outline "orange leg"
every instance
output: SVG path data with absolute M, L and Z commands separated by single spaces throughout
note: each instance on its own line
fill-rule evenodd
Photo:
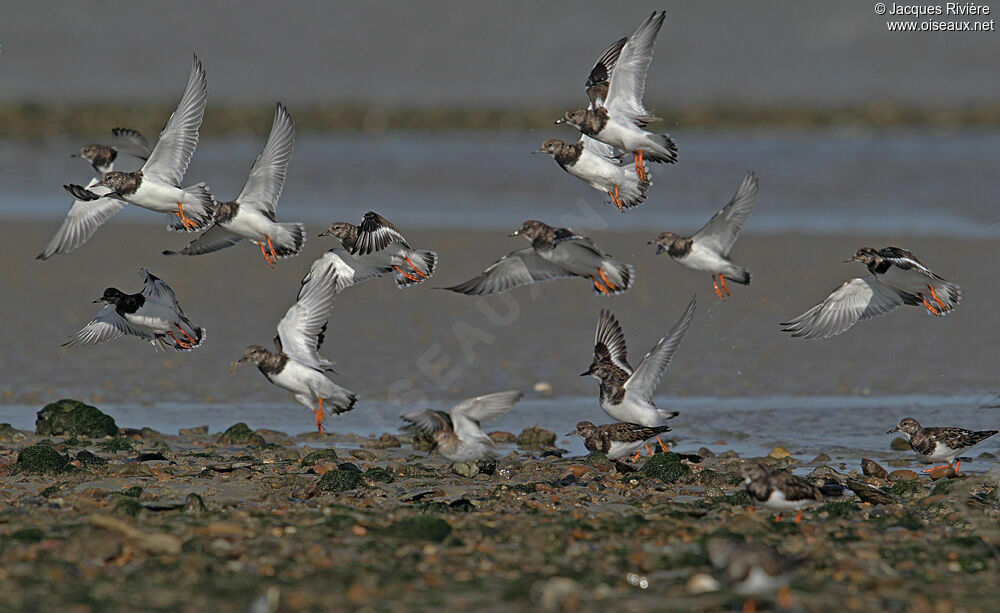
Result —
M 190 342 L 192 346 L 198 342 L 198 341 L 183 330 L 179 325 L 175 324 L 175 325 L 184 337 Z
M 639 451 L 637 451 L 635 455 L 632 459 L 632 461 L 633 463 L 637 461 L 641 455 L 641 450 Z
M 653 455 L 653 453 L 650 449 L 648 445 L 644 445 L 644 447 L 647 453 L 647 455 Z
M 721 285 L 721 287 L 725 292 L 726 296 L 727 296 L 731 295 L 725 283 L 724 278 L 722 274 L 719 274 L 719 281 Z
M 788 586 L 784 586 L 778 589 L 778 599 L 780 608 L 787 610 L 791 609 L 792 605 L 791 598 L 791 592 Z
M 608 192 L 617 208 L 621 211 L 623 210 L 623 207 L 618 196 L 618 188 L 615 184 L 613 193 L 610 191 Z
M 637 175 L 641 182 L 646 180 L 645 171 L 643 165 L 643 154 L 641 149 L 634 154 L 634 163 Z
M 323 414 L 322 402 L 322 398 L 319 398 L 319 409 L 314 410 L 317 429 L 319 433 L 325 433 L 322 426 Z
M 660 449 L 665 452 L 669 450 L 667 446 L 662 442 L 658 436 L 655 436 L 656 440 L 659 445 Z
M 919 294 L 920 297 L 925 307 L 934 315 L 939 315 L 940 313 L 924 298 L 923 294 Z
M 275 261 L 278 259 L 275 251 L 271 242 L 269 235 L 265 235 L 270 253 L 271 257 Z
M 947 311 L 947 306 L 940 300 L 935 291 L 932 285 L 928 285 L 928 287 L 934 300 L 940 307 L 943 312 Z
M 719 287 L 714 274 L 712 276 L 714 290 L 717 296 L 720 300 L 724 298 L 724 297 Z
M 412 281 L 417 282 L 421 281 L 421 278 L 412 275 L 404 271 L 399 267 L 394 265 L 393 267 L 395 270 L 406 278 Z
M 952 467 L 952 466 L 953 465 L 950 464 L 946 465 L 942 465 L 929 468 L 921 471 L 923 473 L 929 473 L 934 470 L 939 468 Z M 956 465 L 955 470 L 957 473 L 957 467 Z
M 780 513 L 775 516 L 774 521 L 776 523 L 780 522 L 782 518 L 782 514 Z
M 958 471 L 959 473 L 960 460 L 957 460 L 956 458 L 955 465 L 954 469 L 957 475 Z
M 797 511 L 797 513 L 795 521 L 796 524 L 800 524 L 801 522 L 802 513 L 801 509 Z
M 273 268 L 274 265 L 268 254 L 264 248 L 263 243 L 257 243 L 260 248 L 261 252 L 267 263 L 267 264 Z
M 742 608 L 742 613 L 754 613 L 756 610 L 756 604 L 754 598 L 749 598 L 744 601 Z
M 404 258 L 410 266 L 413 271 L 418 275 L 423 278 L 427 278 L 427 275 L 417 268 L 413 263 L 408 257 L 404 255 Z
M 601 293 L 605 295 L 609 295 L 608 290 L 598 283 L 598 282 L 593 276 L 590 276 L 595 288 Z
M 184 227 L 190 229 L 194 229 L 198 227 L 198 224 L 186 216 L 183 211 L 182 203 L 178 201 L 178 211 L 174 212 L 176 213 L 180 219 Z
M 609 290 L 613 291 L 616 289 L 614 285 L 610 282 L 609 282 L 604 273 L 602 269 L 598 268 L 598 272 L 604 284 Z
M 185 349 L 190 349 L 192 345 L 187 342 L 177 338 L 173 334 L 173 333 L 168 331 L 167 334 L 175 343 L 178 346 Z

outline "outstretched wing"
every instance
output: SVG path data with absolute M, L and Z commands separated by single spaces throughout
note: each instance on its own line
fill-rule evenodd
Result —
M 512 390 L 477 397 L 466 400 L 453 407 L 450 411 L 451 419 L 456 434 L 461 438 L 487 438 L 480 426 L 480 422 L 494 418 L 508 411 L 523 395 L 521 391 Z
M 244 240 L 244 238 L 227 230 L 223 227 L 214 223 L 211 227 L 200 235 L 179 252 L 166 250 L 161 253 L 169 256 L 181 254 L 192 256 L 205 254 L 215 252 L 235 245 Z
M 112 131 L 114 147 L 119 151 L 123 152 L 143 160 L 149 159 L 150 151 L 148 140 L 139 132 L 132 129 L 116 127 Z
M 432 435 L 441 430 L 452 430 L 452 423 L 450 415 L 441 411 L 426 409 L 425 410 L 408 413 L 401 416 L 401 418 L 414 426 L 422 432 Z
M 901 248 L 889 246 L 878 251 L 879 256 L 887 260 L 892 264 L 902 270 L 907 271 L 912 270 L 920 273 L 932 279 L 940 279 L 940 277 L 921 263 L 912 252 Z
M 162 280 L 148 271 L 146 268 L 140 268 L 140 274 L 144 275 L 144 288 L 141 294 L 148 300 L 158 301 L 161 303 L 171 307 L 180 314 L 181 310 L 176 296 L 173 290 Z
M 277 326 L 277 339 L 283 352 L 292 359 L 304 365 L 321 371 L 331 369 L 334 364 L 318 354 L 318 350 L 324 334 L 327 321 L 334 302 L 334 286 L 336 282 L 336 273 L 332 264 L 321 259 L 317 261 L 303 279 L 295 304 L 290 307 Z
M 587 136 L 583 135 L 580 140 L 584 145 L 585 150 L 616 163 L 620 162 L 620 157 L 612 146 Z
M 607 95 L 610 78 L 621 51 L 629 37 L 624 37 L 611 44 L 599 57 L 591 71 L 585 84 L 588 97 L 591 102 L 591 108 L 602 106 Z
M 155 335 L 132 325 L 118 314 L 114 306 L 109 304 L 104 307 L 92 321 L 62 345 L 66 348 L 78 345 L 90 345 L 116 339 L 125 335 L 135 336 L 148 341 L 155 341 Z
M 329 250 L 313 263 L 312 269 L 321 269 L 326 266 L 333 266 L 336 278 L 333 287 L 334 293 L 339 293 L 347 288 L 392 272 L 392 266 L 379 266 L 367 258 L 360 258 L 352 256 L 344 249 L 335 248 Z
M 252 166 L 247 182 L 236 200 L 242 206 L 250 206 L 273 217 L 276 212 L 277 202 L 282 192 L 295 136 L 294 124 L 285 106 L 278 102 L 275 115 L 269 137 L 262 151 Z
M 894 289 L 879 282 L 874 275 L 868 275 L 862 278 L 855 278 L 846 282 L 836 289 L 821 303 L 791 321 L 783 323 L 783 331 L 792 333 L 793 337 L 810 339 L 829 338 L 845 332 L 858 322 L 890 313 L 903 304 L 916 304 L 916 297 L 903 294 Z
M 159 136 L 158 140 L 142 170 L 143 174 L 179 187 L 198 143 L 199 132 L 207 102 L 207 78 L 201 63 L 195 54 L 187 85 L 181 99 Z
M 67 253 L 76 249 L 86 242 L 96 231 L 99 227 L 124 207 L 126 202 L 118 198 L 100 197 L 95 200 L 75 200 L 62 224 L 57 232 L 42 252 L 36 258 L 42 260 L 47 259 L 57 254 Z M 111 192 L 108 188 L 95 187 L 97 179 L 93 179 L 86 189 L 107 193 Z
M 638 28 L 629 38 L 622 50 L 611 74 L 608 94 L 605 104 L 609 112 L 621 114 L 635 122 L 644 124 L 655 119 L 644 107 L 642 103 L 647 72 L 652 59 L 654 43 L 665 18 L 665 11 L 655 12 L 645 21 Z
M 743 226 L 752 212 L 758 195 L 758 179 L 751 170 L 745 176 L 736 193 L 727 205 L 717 213 L 692 237 L 694 241 L 704 243 L 715 251 L 727 257 Z
M 445 289 L 469 295 L 480 295 L 502 293 L 512 289 L 534 283 L 572 277 L 572 273 L 544 259 L 533 248 L 529 247 L 510 253 L 491 265 L 479 275 L 467 281 Z
M 351 251 L 351 255 L 366 255 L 383 249 L 395 241 L 407 245 L 406 240 L 402 235 L 390 222 L 373 211 L 365 213 L 364 219 L 358 228 L 358 236 L 353 249 Z
M 668 332 L 642 360 L 632 375 L 624 384 L 625 390 L 634 392 L 642 399 L 651 402 L 654 394 L 666 369 L 669 365 L 673 355 L 679 345 L 691 323 L 696 306 L 696 296 L 692 299 L 678 320 Z
M 626 340 L 620 324 L 611 311 L 601 310 L 595 334 L 594 349 L 595 360 L 606 358 L 629 375 L 634 371 L 627 360 L 627 353 Z

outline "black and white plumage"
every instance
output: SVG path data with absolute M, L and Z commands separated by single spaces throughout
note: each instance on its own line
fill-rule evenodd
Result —
M 716 295 L 721 298 L 729 293 L 724 278 L 745 285 L 750 283 L 750 274 L 747 269 L 732 262 L 729 254 L 744 225 L 752 212 L 758 195 L 758 179 L 752 171 L 746 174 L 736 193 L 726 206 L 718 212 L 693 236 L 683 236 L 670 232 L 663 232 L 648 244 L 656 244 L 656 254 L 666 251 L 673 260 L 688 268 L 711 273 Z
M 644 108 L 642 100 L 648 68 L 652 59 L 654 43 L 665 18 L 665 11 L 659 11 L 654 13 L 637 28 L 618 53 L 612 68 L 605 99 L 590 95 L 591 103 L 590 108 L 568 111 L 556 123 L 567 123 L 577 128 L 583 134 L 620 150 L 633 153 L 640 180 L 644 178 L 642 161 L 674 163 L 677 159 L 677 149 L 669 135 L 649 132 L 644 127 L 658 119 Z
M 931 462 L 944 462 L 948 465 L 955 463 L 956 472 L 960 464 L 958 460 L 959 456 L 981 442 L 997 434 L 997 430 L 976 431 L 954 427 L 922 427 L 916 419 L 908 417 L 900 420 L 896 427 L 889 430 L 887 434 L 898 432 L 902 433 L 909 443 L 910 447 L 926 461 Z
M 612 460 L 635 455 L 641 452 L 649 440 L 656 438 L 661 434 L 672 429 L 666 425 L 648 427 L 637 424 L 622 422 L 607 424 L 598 426 L 588 421 L 581 421 L 576 426 L 575 430 L 566 435 L 577 435 L 584 439 L 584 445 L 589 452 L 600 452 Z
M 183 312 L 173 291 L 167 284 L 144 268 L 139 271 L 144 277 L 144 289 L 137 294 L 126 294 L 115 288 L 107 288 L 95 303 L 104 302 L 105 306 L 94 319 L 62 346 L 89 345 L 109 341 L 126 335 L 135 336 L 152 344 L 154 349 L 187 351 L 201 346 L 206 336 L 205 330 L 192 322 Z
M 717 578 L 722 586 L 739 595 L 749 598 L 768 597 L 778 593 L 781 608 L 787 610 L 791 608 L 789 585 L 792 572 L 798 560 L 780 553 L 771 547 L 758 543 L 743 543 L 717 537 L 708 541 L 706 549 Z M 754 604 L 752 600 L 744 604 L 743 611 L 754 610 Z
M 584 135 L 577 143 L 569 144 L 557 139 L 549 139 L 542 143 L 541 148 L 533 153 L 545 153 L 551 155 L 563 170 L 583 181 L 596 190 L 607 193 L 620 212 L 639 205 L 645 201 L 648 189 L 652 184 L 645 175 L 645 169 L 639 174 L 635 163 L 623 163 L 620 157 L 611 146 Z
M 303 223 L 277 223 L 276 218 L 277 203 L 282 191 L 295 137 L 294 124 L 285 106 L 278 102 L 269 136 L 261 152 L 252 165 L 248 178 L 240 194 L 233 201 L 215 203 L 213 214 L 214 224 L 180 252 L 164 251 L 164 255 L 200 255 L 214 252 L 248 240 L 257 245 L 268 264 L 272 266 L 276 260 L 299 254 L 305 242 L 306 231 Z
M 781 326 L 794 337 L 810 339 L 831 337 L 845 332 L 858 322 L 890 313 L 902 305 L 922 305 L 931 315 L 942 316 L 954 311 L 961 299 L 961 290 L 959 286 L 942 278 L 926 267 L 911 252 L 895 247 L 888 247 L 878 250 L 868 247 L 860 248 L 847 262 L 860 262 L 868 268 L 869 274 L 863 277 L 851 279 L 833 291 L 823 302 Z
M 146 138 L 138 131 L 126 128 L 113 128 L 112 133 L 112 145 L 96 144 L 83 145 L 79 152 L 71 155 L 71 157 L 78 157 L 90 163 L 95 172 L 98 179 L 114 169 L 114 164 L 121 152 L 145 161 L 149 157 L 150 151 Z
M 482 429 L 479 423 L 499 416 L 511 409 L 524 394 L 519 391 L 511 390 L 468 399 L 453 407 L 446 418 L 441 412 L 428 409 L 403 415 L 402 419 L 414 425 L 421 431 L 434 436 L 441 455 L 455 462 L 465 462 L 477 460 L 491 454 L 494 446 L 492 441 Z
M 629 37 L 622 37 L 610 45 L 598 58 L 590 72 L 585 85 L 588 98 L 592 108 L 603 105 L 603 100 L 607 98 L 611 75 L 615 65 Z
M 354 282 L 349 285 L 393 271 L 394 280 L 398 288 L 402 289 L 422 282 L 434 274 L 439 257 L 434 251 L 412 248 L 400 232 L 388 220 L 369 210 L 359 226 L 345 222 L 336 222 L 318 236 L 332 236 L 340 240 L 346 254 L 340 254 L 342 260 L 358 273 Z
M 780 512 L 795 510 L 799 512 L 796 518 L 797 524 L 801 518 L 801 509 L 822 499 L 823 495 L 820 489 L 804 479 L 785 471 L 778 471 L 772 472 L 763 464 L 759 462 L 750 462 L 742 466 L 742 471 L 749 495 L 766 508 Z
M 635 272 L 632 266 L 619 261 L 599 248 L 590 238 L 579 235 L 567 228 L 555 228 L 539 221 L 528 220 L 510 236 L 523 236 L 532 243 L 529 247 L 512 252 L 491 265 L 479 275 L 467 281 L 444 289 L 470 295 L 480 295 L 502 293 L 521 286 L 563 278 L 578 277 L 590 279 L 595 294 L 607 296 L 617 295 L 627 291 L 632 287 L 635 279 Z
M 627 360 L 626 341 L 620 325 L 612 312 L 601 310 L 595 336 L 594 359 L 588 370 L 580 376 L 591 376 L 600 382 L 600 403 L 603 410 L 616 420 L 651 427 L 660 426 L 679 413 L 656 408 L 653 396 L 673 355 L 690 326 L 696 306 L 696 297 L 692 297 L 691 301 L 675 324 L 659 342 L 645 355 L 637 368 L 633 370 Z
M 213 199 L 208 189 L 202 182 L 182 189 L 181 184 L 199 139 L 199 132 L 207 102 L 207 79 L 200 61 L 195 55 L 185 90 L 177 107 L 167 122 L 143 167 L 135 172 L 112 171 L 105 174 L 95 186 L 107 189 L 99 190 L 73 185 L 63 186 L 77 200 L 91 201 L 106 197 L 116 198 L 153 211 L 168 214 L 168 229 L 191 231 L 203 228 L 212 221 Z
M 302 280 L 296 300 L 277 325 L 277 335 L 274 339 L 275 352 L 255 344 L 249 346 L 242 357 L 231 365 L 234 371 L 241 363 L 253 362 L 271 383 L 290 392 L 299 403 L 314 411 L 317 430 L 323 432 L 322 423 L 328 409 L 337 414 L 353 410 L 357 398 L 353 393 L 332 382 L 325 373 L 333 371 L 333 362 L 320 355 L 319 351 L 325 339 L 328 320 L 334 301 L 337 272 L 333 265 L 320 265 L 312 268 Z

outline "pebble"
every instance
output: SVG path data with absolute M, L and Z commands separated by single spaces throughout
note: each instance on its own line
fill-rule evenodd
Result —
M 206 435 L 209 429 L 207 425 L 179 429 L 179 436 L 197 436 Z
M 862 471 L 864 475 L 881 479 L 886 479 L 888 476 L 888 471 L 876 462 L 867 458 L 862 458 L 861 463 Z
M 891 441 L 890 448 L 896 451 L 907 451 L 911 450 L 909 443 L 905 438 L 901 437 L 896 437 Z
M 888 481 L 895 483 L 901 481 L 914 480 L 920 478 L 913 470 L 895 470 L 888 474 L 887 477 Z
M 517 436 L 512 433 L 503 431 L 495 431 L 488 433 L 489 438 L 495 443 L 510 444 L 517 442 Z
M 572 475 L 578 479 L 581 478 L 589 473 L 596 473 L 596 469 L 594 467 L 580 464 L 575 464 L 567 467 L 566 471 L 563 474 L 563 476 Z
M 451 470 L 457 475 L 469 478 L 476 476 L 479 472 L 479 468 L 477 464 L 473 462 L 460 462 L 452 465 Z
M 944 478 L 953 478 L 956 474 L 954 470 L 951 466 L 939 466 L 931 469 L 929 473 L 930 478 L 935 481 Z
M 791 454 L 784 448 L 779 446 L 774 448 L 768 453 L 768 457 L 774 459 L 778 460 L 786 458 L 791 457 Z

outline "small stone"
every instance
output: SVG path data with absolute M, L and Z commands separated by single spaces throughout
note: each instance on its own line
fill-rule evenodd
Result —
M 830 456 L 824 453 L 820 453 L 811 460 L 810 464 L 821 464 L 830 462 L 831 460 Z
M 852 479 L 848 479 L 847 484 L 854 493 L 858 495 L 859 499 L 863 502 L 875 505 L 891 504 L 896 501 L 892 496 L 879 489 L 859 481 Z
M 178 434 L 181 436 L 202 436 L 207 434 L 209 429 L 210 428 L 206 425 L 199 426 L 179 429 Z
M 931 480 L 938 480 L 944 478 L 953 478 L 956 474 L 954 470 L 951 466 L 938 466 L 931 469 L 929 473 Z
M 720 583 L 710 575 L 703 573 L 694 573 L 688 580 L 686 584 L 686 589 L 689 594 L 699 594 L 719 591 L 721 587 Z
M 14 428 L 8 423 L 0 424 L 0 442 L 19 442 L 24 440 L 27 438 L 26 434 Z
M 192 492 L 187 495 L 182 511 L 186 514 L 191 514 L 195 515 L 207 511 L 207 508 L 202 497 L 198 494 Z
M 690 468 L 681 462 L 679 457 L 676 453 L 670 452 L 658 453 L 647 460 L 639 472 L 646 477 L 655 478 L 665 483 L 675 483 L 690 476 L 692 472 Z
M 361 443 L 361 447 L 368 449 L 381 449 L 401 447 L 401 443 L 398 437 L 391 434 L 385 433 L 380 438 L 373 440 L 366 440 Z
M 887 464 L 891 467 L 898 468 L 907 467 L 911 465 L 911 461 L 907 459 L 892 459 L 887 461 Z
M 785 448 L 779 446 L 774 448 L 768 453 L 768 457 L 777 460 L 787 458 L 792 456 Z
M 266 442 L 262 436 L 253 432 L 244 422 L 240 422 L 228 428 L 216 441 L 220 444 L 242 446 L 263 446 Z
M 512 433 L 501 431 L 494 431 L 487 434 L 494 443 L 507 444 L 512 444 L 517 442 L 517 436 Z
M 893 483 L 901 481 L 915 480 L 920 477 L 913 470 L 895 470 L 887 475 L 887 480 Z
M 321 476 L 332 470 L 338 469 L 338 463 L 325 460 L 320 460 L 313 465 L 312 469 L 314 473 Z
M 393 483 L 395 479 L 394 475 L 389 471 L 383 468 L 378 467 L 374 467 L 365 471 L 364 475 L 364 479 L 369 482 L 376 482 Z
M 20 450 L 12 469 L 14 473 L 56 473 L 65 472 L 73 469 L 68 459 L 57 451 L 50 445 L 40 443 Z
M 459 462 L 452 465 L 451 469 L 453 473 L 467 478 L 471 478 L 475 476 L 479 473 L 479 468 L 477 464 L 473 462 Z
M 338 469 L 325 473 L 320 480 L 317 486 L 322 491 L 340 492 L 355 489 L 361 485 L 362 481 L 362 475 L 360 472 Z
M 702 447 L 698 450 L 697 454 L 703 458 L 711 458 L 715 457 L 715 453 L 706 447 Z
M 811 477 L 841 477 L 840 473 L 839 473 L 834 469 L 826 465 L 822 465 L 817 467 L 810 472 L 808 476 Z
M 302 466 L 313 466 L 322 461 L 335 461 L 339 458 L 337 452 L 331 448 L 330 448 L 309 452 L 306 456 L 302 458 Z
M 888 476 L 888 471 L 876 462 L 867 458 L 862 458 L 861 462 L 862 472 L 866 476 L 882 479 L 886 479 Z
M 576 464 L 568 466 L 563 476 L 568 475 L 573 475 L 575 478 L 580 479 L 589 473 L 596 473 L 596 469 L 590 466 L 579 464 Z
M 65 399 L 46 405 L 36 416 L 36 434 L 43 436 L 84 436 L 94 438 L 118 435 L 119 431 L 114 419 L 92 406 L 73 399 Z
M 357 459 L 369 462 L 373 462 L 378 458 L 377 454 L 371 451 L 363 449 L 353 449 L 349 451 L 349 455 Z
M 532 426 L 523 430 L 517 437 L 517 445 L 525 449 L 539 449 L 545 447 L 550 447 L 554 445 L 556 438 L 554 433 L 536 426 Z
M 947 500 L 948 496 L 944 494 L 935 494 L 933 495 L 927 496 L 919 501 L 922 506 L 930 506 L 941 503 Z
M 892 450 L 899 451 L 907 451 L 911 450 L 909 443 L 905 438 L 901 437 L 895 437 L 891 442 L 890 447 Z
M 76 455 L 75 459 L 80 462 L 80 465 L 84 467 L 91 467 L 102 466 L 108 464 L 107 460 L 86 450 L 82 450 Z
M 254 432 L 263 437 L 266 443 L 288 447 L 295 446 L 295 440 L 286 433 L 279 431 L 267 429 L 259 429 Z
M 492 475 L 496 472 L 497 463 L 494 458 L 482 458 L 476 461 L 476 465 L 477 465 L 481 474 L 488 475 Z

